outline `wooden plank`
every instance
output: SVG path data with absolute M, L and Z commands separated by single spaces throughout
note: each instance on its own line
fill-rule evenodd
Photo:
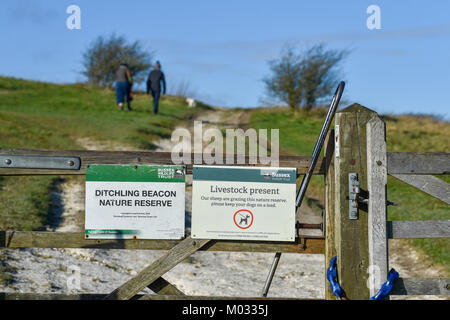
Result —
M 336 114 L 335 129 L 338 125 L 339 131 L 335 133 L 338 137 L 335 150 L 335 183 L 336 187 L 335 210 L 335 241 L 337 256 L 337 272 L 340 284 L 349 300 L 365 300 L 369 298 L 370 293 L 367 286 L 369 262 L 368 241 L 368 224 L 367 205 L 359 205 L 359 217 L 356 221 L 349 218 L 349 203 L 347 199 L 349 195 L 349 173 L 357 173 L 361 190 L 368 191 L 367 180 L 367 150 L 366 125 L 370 119 L 377 115 L 372 111 L 358 104 L 354 104 Z
M 171 153 L 167 152 L 137 151 L 117 151 L 57 150 L 42 150 L 20 149 L 0 149 L 0 154 L 11 155 L 31 155 L 54 156 L 73 156 L 81 158 L 81 166 L 80 170 L 59 170 L 37 169 L 26 169 L 0 168 L 0 175 L 7 175 L 11 176 L 22 175 L 84 175 L 87 165 L 93 164 L 172 164 Z M 291 156 L 279 155 L 279 167 L 296 167 L 299 174 L 305 174 L 309 167 L 311 160 L 311 156 Z M 314 174 L 323 174 L 324 170 L 324 164 L 323 159 L 319 159 L 315 168 Z M 186 164 L 187 174 L 192 173 L 192 164 L 197 155 L 191 153 L 191 164 Z M 224 164 L 226 158 L 230 158 L 235 165 L 244 165 L 242 164 L 237 164 L 237 155 L 225 155 Z M 245 162 L 247 166 L 268 166 L 260 163 L 254 164 L 249 164 L 249 156 L 245 155 Z M 270 161 L 265 162 L 270 164 Z M 207 164 L 203 162 L 201 164 Z
M 104 151 L 82 150 L 44 150 L 22 149 L 0 149 L 0 154 L 21 155 L 64 156 L 73 156 L 81 158 L 82 165 L 80 170 L 70 171 L 64 170 L 26 169 L 0 168 L 0 175 L 84 175 L 86 166 L 90 164 L 172 164 L 171 153 L 167 152 L 137 151 Z M 410 153 L 406 152 L 402 153 L 387 153 L 388 161 L 388 174 L 450 174 L 450 153 L 439 152 L 435 153 Z M 292 156 L 280 155 L 280 167 L 296 167 L 299 174 L 306 174 L 311 160 L 311 156 Z M 325 164 L 324 159 L 319 159 L 313 174 L 324 174 L 325 170 Z M 262 164 L 248 164 L 249 159 L 248 154 L 245 158 L 245 163 L 251 166 L 266 166 Z M 192 173 L 192 165 L 187 164 L 187 172 Z M 191 157 L 191 164 L 195 156 L 193 153 Z
M 421 238 L 446 238 L 450 237 L 450 220 L 430 220 L 426 221 L 388 221 L 387 226 L 388 233 L 388 237 L 392 239 Z
M 393 289 L 390 295 L 450 295 L 450 278 L 400 278 L 395 281 Z
M 398 278 L 395 283 L 391 295 L 450 295 L 450 278 Z M 100 300 L 105 298 L 108 294 L 97 294 L 93 293 L 75 294 L 40 293 L 32 293 L 0 292 L 0 300 Z M 242 297 L 219 296 L 215 296 L 165 295 L 148 294 L 150 295 L 136 295 L 136 298 L 142 300 L 264 300 L 307 300 L 309 299 L 282 298 Z
M 396 178 L 419 189 L 420 190 L 431 195 L 444 202 L 450 205 L 450 184 L 436 177 L 429 175 L 421 175 L 395 174 L 391 174 Z
M 381 118 L 375 115 L 367 124 L 367 181 L 369 197 L 368 208 L 368 228 L 369 262 L 369 283 L 370 297 L 376 294 L 387 277 L 388 269 L 388 243 L 386 227 L 387 215 L 386 197 L 387 187 L 387 159 L 386 148 L 385 125 Z
M 0 292 L 0 300 L 103 300 L 108 294 L 87 293 L 81 294 L 68 294 L 46 293 L 32 293 Z M 149 294 L 147 295 L 136 295 L 135 298 L 142 300 L 214 300 L 253 300 L 257 301 L 280 300 L 311 300 L 313 299 L 297 298 L 273 298 L 252 297 L 218 296 L 190 296 L 186 295 L 182 296 L 178 295 L 163 295 Z
M 327 136 L 327 139 L 325 143 L 325 157 L 326 161 L 325 186 L 325 228 L 325 267 L 324 274 L 326 286 L 325 287 L 325 296 L 326 300 L 335 300 L 335 298 L 331 291 L 326 278 L 327 269 L 329 265 L 329 262 L 336 254 L 334 229 L 335 209 L 335 192 L 334 159 L 335 139 L 334 130 L 331 130 Z
M 450 153 L 446 152 L 420 153 L 404 152 L 393 152 L 388 154 L 388 174 L 450 174 Z
M 0 247 L 15 248 L 75 248 L 98 249 L 121 249 L 144 250 L 170 250 L 180 242 L 180 240 L 144 240 L 140 239 L 114 240 L 109 240 L 85 239 L 84 234 L 79 233 L 44 232 L 32 231 L 0 231 Z M 291 253 L 324 254 L 324 238 L 306 238 L 306 248 L 303 250 L 298 243 L 251 241 L 246 242 L 240 241 L 215 240 L 202 247 L 201 251 L 249 252 L 276 252 Z
M 154 292 L 161 295 L 183 295 L 185 294 L 181 291 L 175 286 L 166 280 L 162 277 L 160 277 L 152 283 L 148 285 L 148 288 L 152 290 Z
M 200 240 L 200 239 L 195 240 L 190 237 L 187 237 L 164 255 L 144 269 L 137 275 L 129 280 L 118 288 L 111 292 L 105 299 L 110 300 L 125 300 L 130 299 L 147 286 L 152 283 L 200 248 L 209 242 L 211 240 L 204 239 Z

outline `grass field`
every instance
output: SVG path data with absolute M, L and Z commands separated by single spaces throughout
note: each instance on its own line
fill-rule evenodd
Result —
M 306 113 L 302 111 L 294 114 L 286 108 L 266 108 L 262 109 L 255 109 L 251 116 L 250 127 L 257 128 L 280 128 L 280 152 L 285 154 L 302 155 L 311 155 L 313 149 L 324 120 L 327 110 L 322 108 Z M 387 128 L 387 146 L 388 152 L 448 152 L 450 148 L 450 123 L 436 120 L 433 116 L 418 116 L 410 115 L 394 116 L 384 116 Z M 388 176 L 388 199 L 400 205 L 396 207 L 389 207 L 389 220 L 417 220 L 450 219 L 450 210 L 447 204 L 424 193 L 394 178 Z M 450 239 L 416 239 L 411 242 L 430 257 L 434 263 L 442 264 L 450 273 Z M 308 198 L 323 200 L 324 185 L 322 176 L 314 176 L 306 194 Z M 450 176 L 438 176 L 449 183 Z
M 167 96 L 160 101 L 160 113 L 155 116 L 152 112 L 152 99 L 143 94 L 136 94 L 132 105 L 134 112 L 120 111 L 115 105 L 115 94 L 112 90 L 96 88 L 81 84 L 69 85 L 58 85 L 0 77 L 0 148 L 73 149 L 83 149 L 79 139 L 86 138 L 101 143 L 113 142 L 135 149 L 150 150 L 154 148 L 152 141 L 170 136 L 175 125 L 190 118 L 201 109 L 208 106 L 201 105 L 195 108 L 188 108 L 182 98 Z M 39 230 L 46 223 L 50 202 L 50 191 L 56 177 L 30 177 L 0 177 L 0 204 L 2 208 L 0 212 L 0 229 Z

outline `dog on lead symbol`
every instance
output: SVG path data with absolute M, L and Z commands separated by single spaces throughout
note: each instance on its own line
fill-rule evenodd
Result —
M 243 225 L 241 224 L 245 223 L 245 225 L 248 225 L 248 219 L 250 216 L 251 215 L 247 214 L 245 216 L 241 214 L 239 214 L 241 218 L 240 219 L 239 225 Z

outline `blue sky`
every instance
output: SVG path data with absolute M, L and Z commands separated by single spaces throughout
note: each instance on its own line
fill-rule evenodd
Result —
M 0 36 L 2 47 L 0 54 L 0 74 L 17 77 L 60 83 L 68 83 L 85 80 L 81 74 L 81 54 L 98 35 L 108 36 L 113 33 L 126 36 L 130 41 L 139 40 L 161 61 L 169 85 L 184 80 L 189 81 L 198 98 L 213 105 L 251 107 L 259 105 L 264 95 L 263 77 L 269 73 L 267 61 L 278 57 L 283 47 L 289 45 L 304 48 L 317 43 L 326 43 L 330 49 L 350 49 L 351 53 L 342 64 L 343 78 L 347 84 L 344 99 L 349 102 L 358 102 L 381 113 L 432 113 L 450 118 L 448 93 L 450 88 L 450 1 L 383 1 L 377 0 L 317 1 L 262 1 L 166 0 L 162 1 L 136 0 L 121 1 L 91 0 L 2 0 L 0 14 Z M 81 30 L 67 30 L 66 25 L 66 8 L 73 3 L 81 8 Z M 370 30 L 366 27 L 367 7 L 373 3 L 381 8 L 381 30 Z

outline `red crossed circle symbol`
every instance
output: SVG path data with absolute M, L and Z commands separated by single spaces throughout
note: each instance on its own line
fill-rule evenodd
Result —
M 242 209 L 240 210 L 239 210 L 234 214 L 233 219 L 236 226 L 241 229 L 248 229 L 253 224 L 254 218 L 252 212 L 246 209 Z M 240 214 L 241 220 L 240 222 L 246 221 L 247 225 L 244 227 L 237 223 L 236 218 L 238 214 Z M 250 216 L 251 218 L 250 222 L 247 220 Z M 242 212 L 247 213 L 250 215 L 242 214 Z M 245 216 L 247 218 L 242 218 Z

